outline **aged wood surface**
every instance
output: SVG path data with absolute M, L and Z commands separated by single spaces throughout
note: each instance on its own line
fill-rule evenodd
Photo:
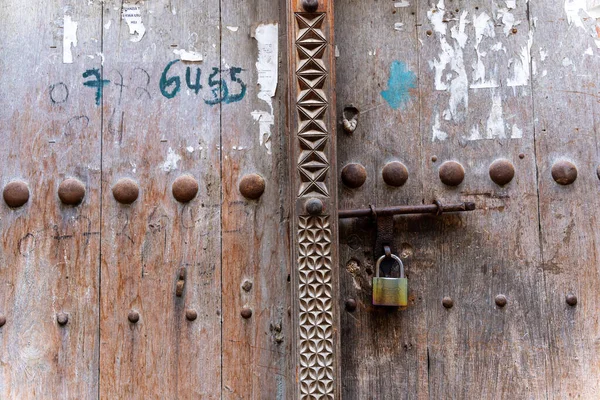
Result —
M 291 370 L 290 352 L 292 344 L 290 306 L 290 288 L 289 189 L 286 124 L 286 67 L 285 3 L 278 4 L 268 1 L 242 2 L 223 0 L 221 4 L 221 68 L 224 75 L 238 74 L 246 83 L 244 100 L 238 103 L 222 104 L 222 231 L 223 374 L 222 399 L 291 399 L 294 376 Z M 245 179 L 254 174 L 261 176 L 265 183 L 265 192 L 257 199 L 246 199 L 239 190 Z M 241 316 L 242 310 L 251 310 L 252 316 L 246 319 Z M 239 92 L 239 87 L 232 86 L 229 90 Z
M 220 60 L 219 1 L 207 1 L 197 7 L 188 2 L 170 1 L 138 3 L 145 34 L 137 43 L 138 35 L 131 35 L 122 13 L 136 14 L 136 9 L 116 1 L 106 1 L 103 15 L 104 79 L 111 81 L 103 99 L 103 164 L 100 392 L 100 398 L 195 398 L 216 399 L 221 397 L 221 342 L 220 153 Z M 121 205 L 113 199 L 112 188 L 120 178 L 131 178 L 139 184 L 140 196 L 132 205 Z M 187 203 L 177 202 L 171 190 L 176 178 L 191 175 L 199 185 L 197 196 Z M 178 62 L 182 50 L 201 53 L 203 62 Z M 181 297 L 176 294 L 181 268 L 185 270 Z M 128 315 L 131 310 L 139 313 L 139 323 L 130 323 Z M 191 321 L 185 318 L 188 310 L 197 312 L 197 319 Z
M 2 142 L 0 153 L 4 161 L 1 171 L 1 187 L 14 180 L 25 181 L 29 188 L 29 201 L 22 207 L 11 209 L 2 200 L 0 220 L 2 243 L 0 270 L 0 312 L 7 320 L 0 330 L 0 399 L 27 399 L 31 398 L 66 399 L 95 398 L 98 388 L 98 335 L 100 188 L 100 109 L 94 104 L 92 91 L 83 85 L 82 73 L 87 69 L 99 67 L 99 60 L 92 60 L 85 56 L 100 53 L 100 7 L 96 5 L 66 5 L 60 1 L 48 1 L 36 6 L 16 1 L 3 1 L 0 5 L 0 114 Z M 58 187 L 65 178 L 77 178 L 84 184 L 86 191 L 82 204 L 76 207 L 62 205 L 57 194 Z M 68 31 L 76 20 L 79 39 L 76 47 L 68 45 L 67 52 L 73 55 L 73 64 L 63 64 L 63 33 Z M 58 325 L 57 316 L 63 312 L 69 317 L 65 326 Z

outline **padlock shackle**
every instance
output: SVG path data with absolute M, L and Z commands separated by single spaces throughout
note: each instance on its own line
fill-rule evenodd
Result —
M 397 262 L 399 264 L 400 268 L 400 278 L 405 278 L 404 264 L 400 258 L 394 254 L 391 254 L 391 258 Z M 375 275 L 376 278 L 379 278 L 380 268 L 381 263 L 386 257 L 387 259 L 386 255 L 382 255 L 376 262 Z

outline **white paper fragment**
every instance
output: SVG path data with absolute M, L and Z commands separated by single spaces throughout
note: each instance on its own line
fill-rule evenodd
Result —
M 516 7 L 516 0 L 506 0 L 506 5 L 508 9 L 515 9 Z
M 194 51 L 189 51 L 182 49 L 175 49 L 174 48 L 173 53 L 179 56 L 179 57 L 182 61 L 193 62 L 200 62 L 204 59 L 201 53 Z
M 278 23 L 261 24 L 256 28 L 254 36 L 257 42 L 258 54 L 256 65 L 258 79 L 257 82 L 260 87 L 257 97 L 268 105 L 269 111 L 254 110 L 251 114 L 253 119 L 259 123 L 259 140 L 260 146 L 265 148 L 268 154 L 271 154 L 271 128 L 274 124 L 274 112 L 271 98 L 275 96 L 278 78 Z
M 410 3 L 406 0 L 401 0 L 403 1 L 396 2 L 394 3 L 394 7 L 396 8 L 400 8 L 409 7 L 410 5 Z
M 477 62 L 473 63 L 473 75 L 472 79 L 473 83 L 471 83 L 470 88 L 476 89 L 485 88 L 494 88 L 499 86 L 495 79 L 493 77 L 488 80 L 485 79 L 486 75 L 485 64 L 483 60 L 488 54 L 484 51 L 480 51 L 479 47 L 484 37 L 493 38 L 495 37 L 495 33 L 494 24 L 491 17 L 484 12 L 473 19 L 473 23 L 475 30 L 475 49 L 477 56 Z
M 105 57 L 103 53 L 101 52 L 97 52 L 96 55 L 100 57 L 101 61 L 101 65 L 104 65 Z
M 526 86 L 529 84 L 530 72 L 530 53 L 533 42 L 533 33 L 534 32 L 530 31 L 528 41 L 526 45 L 522 47 L 519 59 L 510 59 L 508 65 L 509 69 L 514 64 L 513 76 L 508 78 L 507 82 L 507 86 L 511 87 Z
M 498 10 L 497 18 L 501 20 L 504 26 L 503 30 L 506 36 L 510 35 L 513 28 L 521 24 L 522 21 L 516 20 L 514 15 L 507 9 L 503 8 Z
M 165 162 L 161 164 L 160 168 L 165 172 L 169 172 L 178 168 L 177 163 L 183 158 L 178 154 L 176 153 L 169 147 L 167 155 Z
M 64 15 L 63 42 L 63 63 L 68 64 L 73 63 L 73 59 L 71 46 L 77 47 L 77 31 L 78 23 L 72 20 L 71 16 L 67 15 Z
M 334 54 L 336 58 L 339 58 L 340 57 L 340 53 L 339 49 L 337 45 L 335 45 L 335 50 Z
M 130 35 L 134 35 L 131 39 L 132 42 L 140 42 L 144 35 L 146 31 L 142 21 L 141 13 L 141 9 L 139 5 L 132 4 L 128 4 L 124 3 L 122 6 L 122 18 L 128 26 Z
M 186 149 L 189 153 L 193 153 L 194 152 L 194 148 L 193 146 L 188 146 Z
M 593 49 L 590 47 L 589 46 L 587 50 L 586 50 L 584 54 L 587 55 L 591 55 L 593 56 L 594 54 Z
M 239 28 L 238 26 L 226 26 L 227 29 L 233 32 L 237 32 Z
M 514 139 L 521 139 L 523 136 L 523 131 L 515 124 L 514 123 L 512 127 L 511 138 Z
M 403 30 L 403 28 L 404 24 L 400 22 L 396 22 L 394 25 L 394 29 L 397 31 L 399 31 Z
M 571 61 L 568 57 L 564 57 L 562 61 L 562 66 L 565 67 L 572 66 L 573 64 L 572 59 Z
M 501 97 L 499 93 L 494 93 L 492 100 L 492 105 L 489 116 L 487 122 L 486 139 L 504 138 L 506 137 L 503 116 L 502 101 Z
M 112 22 L 112 20 L 109 20 L 105 25 L 104 23 L 104 28 L 105 30 L 109 30 L 111 26 Z
M 434 126 L 433 124 L 432 129 L 432 142 L 439 141 L 443 141 L 447 139 L 447 133 L 441 130 L 440 117 L 439 113 L 436 113 Z

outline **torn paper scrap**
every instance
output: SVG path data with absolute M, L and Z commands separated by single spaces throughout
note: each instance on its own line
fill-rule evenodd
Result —
M 201 62 L 203 59 L 202 54 L 198 52 L 194 51 L 187 51 L 183 49 L 176 49 L 172 52 L 180 57 L 179 58 L 183 61 L 192 62 Z
M 123 4 L 122 9 L 122 18 L 128 26 L 130 35 L 134 35 L 131 39 L 132 42 L 139 42 L 143 37 L 146 31 L 142 21 L 140 5 L 128 4 Z
M 70 15 L 64 15 L 63 42 L 63 63 L 69 64 L 73 63 L 73 59 L 71 46 L 76 47 L 77 45 L 77 29 L 78 23 L 73 21 Z

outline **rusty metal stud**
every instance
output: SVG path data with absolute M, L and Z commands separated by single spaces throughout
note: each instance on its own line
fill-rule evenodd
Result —
M 189 321 L 193 321 L 197 319 L 198 315 L 197 311 L 193 309 L 187 309 L 185 313 L 186 319 Z
M 122 204 L 131 204 L 138 198 L 139 194 L 139 188 L 136 182 L 131 179 L 127 178 L 122 178 L 113 186 L 112 190 L 113 196 L 115 200 Z
M 63 204 L 75 206 L 81 203 L 85 195 L 86 191 L 85 187 L 83 183 L 77 179 L 73 178 L 68 178 L 62 182 L 59 186 L 58 190 L 58 194 L 59 198 Z
M 247 319 L 251 318 L 252 314 L 253 313 L 251 308 L 245 307 L 241 309 L 240 315 L 245 319 Z
M 317 11 L 319 5 L 319 1 L 317 0 L 302 0 L 302 4 L 303 8 L 306 12 L 313 12 Z
M 489 168 L 489 175 L 493 182 L 500 186 L 503 186 L 511 182 L 515 174 L 515 170 L 513 164 L 509 160 L 503 159 L 498 159 L 491 164 Z
M 449 309 L 453 307 L 454 303 L 453 304 L 453 299 L 450 297 L 444 297 L 442 300 L 442 305 L 447 309 Z
M 568 294 L 565 299 L 567 304 L 572 307 L 577 305 L 578 301 L 577 297 L 573 294 Z
M 176 295 L 177 297 L 181 297 L 183 294 L 185 286 L 185 281 L 183 280 L 178 280 L 176 284 Z
M 195 197 L 198 192 L 199 187 L 198 183 L 194 177 L 190 175 L 182 175 L 175 179 L 172 185 L 172 194 L 176 200 L 182 203 L 186 203 L 190 201 Z
M 6 324 L 6 320 L 7 321 L 5 316 L 4 315 L 0 315 L 0 327 L 2 327 Z
M 437 162 L 438 159 L 437 156 L 433 155 L 431 158 L 432 163 L 433 162 Z
M 523 153 L 521 153 L 517 156 L 521 159 L 524 159 L 525 158 L 525 154 Z
M 57 321 L 59 325 L 63 326 L 67 324 L 69 319 L 69 315 L 67 313 L 61 312 L 57 314 Z
M 9 207 L 16 208 L 20 207 L 27 203 L 29 199 L 29 191 L 28 187 L 26 183 L 22 181 L 14 181 L 7 184 L 3 190 L 3 194 L 4 200 Z
M 352 312 L 354 312 L 355 311 L 357 307 L 357 303 L 355 299 L 347 299 L 345 303 L 345 307 L 347 311 Z
M 134 323 L 134 324 L 138 322 L 140 318 L 140 316 L 138 312 L 134 310 L 131 310 L 128 314 L 128 318 L 129 322 Z
M 367 173 L 365 167 L 360 164 L 356 163 L 350 163 L 343 168 L 341 174 L 342 182 L 348 187 L 353 189 L 358 188 L 364 184 L 367 178 Z
M 568 161 L 564 160 L 560 160 L 552 166 L 551 173 L 553 178 L 558 184 L 563 185 L 567 185 L 572 184 L 576 180 L 578 172 L 576 166 L 572 163 Z
M 505 295 L 500 294 L 495 297 L 495 303 L 498 307 L 502 307 L 506 306 L 507 302 L 507 299 Z
M 257 174 L 254 173 L 243 176 L 239 184 L 239 191 L 245 198 L 255 200 L 261 197 L 265 190 L 265 181 L 263 177 Z
M 439 171 L 439 177 L 442 182 L 446 185 L 451 186 L 456 186 L 460 185 L 463 181 L 465 176 L 465 171 L 462 165 L 455 161 L 446 161 L 440 166 Z
M 249 292 L 252 288 L 253 287 L 253 283 L 249 280 L 245 280 L 242 285 L 242 289 L 246 292 Z
M 309 215 L 316 216 L 321 214 L 323 210 L 324 206 L 322 201 L 320 199 L 316 198 L 312 198 L 308 200 L 307 200 L 305 204 L 305 207 L 306 211 Z
M 382 175 L 383 179 L 386 184 L 394 187 L 398 187 L 403 186 L 406 182 L 408 178 L 408 171 L 405 165 L 400 162 L 395 161 L 386 164 L 382 171 Z

